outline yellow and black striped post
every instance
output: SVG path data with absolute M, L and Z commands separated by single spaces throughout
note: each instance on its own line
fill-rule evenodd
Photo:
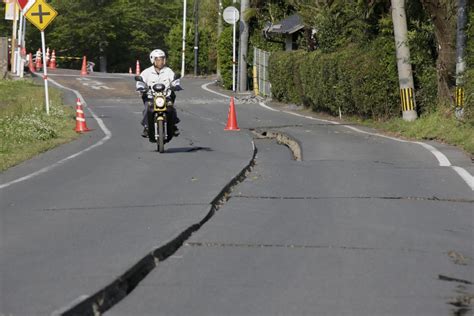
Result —
M 456 95 L 455 99 L 456 103 L 456 107 L 460 109 L 464 107 L 464 101 L 465 95 L 464 88 L 465 87 L 460 86 L 456 87 Z
M 257 67 L 255 64 L 253 67 L 253 86 L 255 95 L 258 96 L 259 94 L 258 77 Z
M 415 107 L 415 102 L 413 92 L 413 88 L 402 88 L 404 89 L 400 89 L 400 93 L 402 110 L 403 112 L 410 111 L 415 111 L 416 105 Z

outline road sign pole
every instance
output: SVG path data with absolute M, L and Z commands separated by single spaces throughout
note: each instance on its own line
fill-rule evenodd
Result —
M 187 2 L 188 1 L 184 0 L 183 9 L 183 21 L 182 40 L 182 51 L 181 70 L 181 77 L 184 77 L 185 73 L 185 59 L 186 39 L 186 17 L 187 13 L 186 12 Z
M 236 35 L 236 24 L 239 19 L 239 12 L 235 7 L 229 6 L 224 11 L 224 19 L 227 23 L 232 24 L 233 24 L 233 42 L 232 47 L 233 45 L 232 54 L 232 89 L 234 93 L 236 90 Z
M 13 5 L 14 10 L 13 21 L 13 29 L 11 45 L 11 71 L 12 73 L 16 73 L 17 50 L 17 37 L 18 27 L 17 29 L 18 14 L 17 12 L 18 10 L 16 1 L 13 3 L 9 5 Z
M 52 21 L 57 15 L 57 12 L 47 3 L 42 0 L 35 0 L 34 2 L 28 1 L 31 5 L 25 15 L 26 18 L 40 30 L 41 34 L 42 47 L 43 55 L 43 66 L 45 93 L 46 112 L 49 116 L 49 97 L 48 88 L 47 65 L 47 59 L 45 39 L 44 30 Z
M 17 76 L 20 76 L 20 71 L 21 51 L 22 42 L 23 22 L 23 13 L 22 15 L 20 11 L 19 18 L 19 23 L 17 39 L 17 46 L 16 44 L 17 56 L 18 56 L 16 60 L 16 72 Z
M 234 93 L 236 91 L 235 84 L 235 79 L 236 61 L 236 22 L 233 23 L 233 57 L 232 61 L 233 65 L 232 79 L 233 91 Z M 234 12 L 234 20 L 235 22 L 235 10 Z
M 49 115 L 49 99 L 48 86 L 47 69 L 47 65 L 45 43 L 45 38 L 44 31 L 41 31 L 41 35 L 43 56 L 43 65 L 44 81 L 45 91 L 46 111 L 47 115 Z

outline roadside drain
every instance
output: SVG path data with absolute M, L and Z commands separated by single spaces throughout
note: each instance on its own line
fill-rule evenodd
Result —
M 142 258 L 127 271 L 116 279 L 111 283 L 91 296 L 83 296 L 79 302 L 75 302 L 72 306 L 67 307 L 53 313 L 53 315 L 67 315 L 96 316 L 101 315 L 118 303 L 134 290 L 139 283 L 154 269 L 162 262 L 173 255 L 189 238 L 192 234 L 200 229 L 222 206 L 229 198 L 233 188 L 244 181 L 255 165 L 257 149 L 253 143 L 253 154 L 251 159 L 247 165 L 228 183 L 212 201 L 210 210 L 202 220 L 190 226 L 167 244 L 153 250 Z
M 271 130 L 262 130 L 256 129 L 258 130 L 251 130 L 254 135 L 258 138 L 262 139 L 276 139 L 277 143 L 282 144 L 288 147 L 292 153 L 294 160 L 299 161 L 303 160 L 302 148 L 298 141 L 298 140 L 287 134 L 282 132 Z

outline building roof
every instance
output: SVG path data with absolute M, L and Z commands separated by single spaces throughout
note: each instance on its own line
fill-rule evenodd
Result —
M 269 33 L 288 34 L 292 34 L 304 28 L 303 20 L 302 19 L 298 14 L 294 14 L 274 24 L 267 25 L 264 30 L 265 32 Z

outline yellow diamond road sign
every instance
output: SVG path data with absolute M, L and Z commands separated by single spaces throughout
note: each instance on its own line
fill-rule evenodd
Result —
M 43 31 L 54 19 L 58 13 L 48 4 L 42 0 L 36 0 L 36 1 L 25 14 L 25 17 L 40 30 Z

